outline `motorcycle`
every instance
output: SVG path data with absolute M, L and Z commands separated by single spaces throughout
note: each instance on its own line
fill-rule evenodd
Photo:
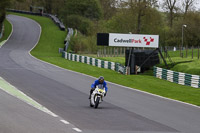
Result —
M 105 88 L 97 86 L 91 95 L 90 103 L 90 107 L 98 108 L 98 106 L 103 100 L 103 98 L 105 94 L 106 93 Z

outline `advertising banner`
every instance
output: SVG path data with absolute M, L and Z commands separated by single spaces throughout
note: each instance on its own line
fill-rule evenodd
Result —
M 159 36 L 157 35 L 150 35 L 134 34 L 123 34 L 109 33 L 109 46 L 113 46 L 126 47 L 137 47 L 154 48 L 158 48 L 159 46 Z

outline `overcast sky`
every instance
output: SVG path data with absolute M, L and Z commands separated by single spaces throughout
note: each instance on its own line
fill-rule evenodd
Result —
M 196 2 L 194 4 L 195 10 L 199 10 L 200 12 L 200 0 L 193 0 Z M 162 5 L 165 0 L 158 0 L 160 6 L 160 10 L 164 10 L 162 8 Z M 181 8 L 181 3 L 185 0 L 176 0 L 180 2 L 178 4 Z M 130 1 L 128 0 L 117 0 L 120 1 Z
M 200 10 L 200 0 L 195 0 L 194 5 L 195 10 Z M 178 5 L 181 7 L 181 3 L 185 0 L 177 0 L 179 1 Z M 162 3 L 166 0 L 158 0 L 159 4 L 164 4 Z M 162 6 L 160 7 L 161 9 L 162 11 Z

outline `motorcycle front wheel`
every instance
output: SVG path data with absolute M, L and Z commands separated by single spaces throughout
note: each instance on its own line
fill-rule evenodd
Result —
M 95 102 L 95 108 L 97 108 L 99 104 L 100 98 L 101 97 L 97 97 L 96 101 Z

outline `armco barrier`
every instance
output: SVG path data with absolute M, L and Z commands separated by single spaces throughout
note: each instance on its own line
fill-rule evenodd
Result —
M 109 69 L 119 72 L 123 74 L 126 74 L 126 67 L 125 67 L 118 63 L 106 61 L 90 57 L 78 55 L 76 54 L 68 53 L 64 51 L 63 50 L 62 57 L 68 60 L 79 62 L 94 66 L 101 68 Z
M 66 42 L 69 42 L 71 37 L 74 33 L 73 28 L 68 28 L 68 32 L 67 36 L 64 41 L 64 44 L 66 44 Z
M 200 76 L 196 75 L 194 75 L 178 72 L 173 71 L 157 67 L 154 67 L 154 76 L 161 79 L 167 80 L 171 82 L 177 83 L 183 85 L 190 86 L 196 88 L 200 88 Z
M 60 29 L 60 30 L 64 31 L 65 30 L 65 26 L 64 25 L 55 15 L 44 13 L 40 14 L 42 13 L 36 13 L 28 11 L 17 10 L 11 9 L 7 9 L 7 11 L 18 13 L 26 14 L 33 15 L 45 16 L 51 18 L 54 22 Z

